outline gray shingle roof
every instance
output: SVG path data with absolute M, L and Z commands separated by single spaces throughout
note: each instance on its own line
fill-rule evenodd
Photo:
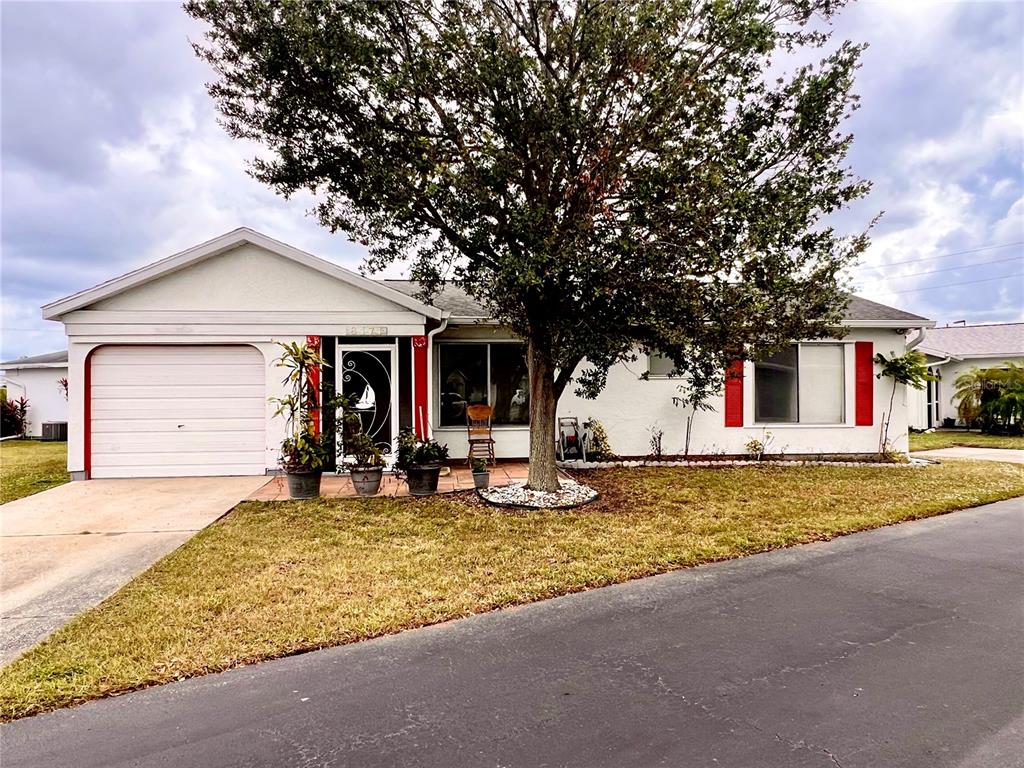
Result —
M 0 362 L 0 369 L 15 369 L 23 366 L 32 365 L 37 365 L 53 363 L 66 363 L 68 360 L 68 350 L 61 351 L 32 356 L 27 356 L 4 362 Z
M 903 322 L 910 324 L 931 322 L 926 318 L 892 307 L 868 300 L 853 294 L 846 313 L 846 320 L 853 322 L 859 321 L 864 322 L 871 321 L 888 322 L 886 321 Z
M 489 314 L 480 303 L 473 299 L 463 289 L 451 284 L 446 284 L 430 303 L 440 309 L 451 312 L 453 317 L 480 318 L 487 318 Z M 416 281 L 393 279 L 387 279 L 379 281 L 390 287 L 415 298 L 420 286 Z
M 882 322 L 905 323 L 909 326 L 916 327 L 920 324 L 929 322 L 926 318 L 856 296 L 851 296 L 845 319 L 849 322 Z M 454 317 L 483 318 L 489 316 L 485 308 L 469 296 L 460 288 L 447 283 L 433 300 L 433 305 L 443 310 L 450 311 Z M 415 295 L 418 290 L 418 285 L 415 281 L 388 279 L 381 281 L 389 286 L 409 295 Z
M 984 357 L 1024 357 L 1024 323 L 1007 323 L 954 326 L 926 329 L 918 349 L 938 357 L 953 356 L 959 358 Z

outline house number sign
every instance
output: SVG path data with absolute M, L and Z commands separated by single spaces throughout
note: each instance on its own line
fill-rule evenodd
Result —
M 347 335 L 352 336 L 385 336 L 389 335 L 387 326 L 349 326 L 347 330 Z

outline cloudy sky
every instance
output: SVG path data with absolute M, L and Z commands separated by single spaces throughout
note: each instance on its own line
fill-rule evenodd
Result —
M 361 248 L 320 229 L 305 213 L 309 200 L 281 200 L 245 175 L 245 161 L 254 149 L 228 139 L 219 128 L 203 85 L 210 73 L 193 56 L 187 40 L 199 38 L 202 30 L 173 3 L 0 3 L 2 34 L 0 228 L 2 295 L 0 359 L 63 348 L 62 325 L 40 320 L 40 305 L 244 224 L 321 256 L 355 268 L 361 260 Z M 855 274 L 862 295 L 943 321 L 993 322 L 1024 319 L 1024 2 L 908 2 L 863 0 L 845 11 L 836 24 L 837 35 L 870 43 L 857 83 L 863 104 L 850 123 L 857 138 L 850 162 L 858 172 L 875 183 L 870 198 L 842 216 L 837 225 L 853 231 L 884 209 L 869 255 Z

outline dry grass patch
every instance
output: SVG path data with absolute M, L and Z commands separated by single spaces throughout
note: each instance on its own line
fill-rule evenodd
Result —
M 70 481 L 67 470 L 67 444 L 63 442 L 43 442 L 32 440 L 9 440 L 0 443 L 0 505 Z
M 9 719 L 149 685 L 303 651 L 350 642 L 485 611 L 688 566 L 819 539 L 1024 494 L 1024 474 L 1018 466 L 997 463 L 951 462 L 924 468 L 816 467 L 707 469 L 624 469 L 589 473 L 585 479 L 603 491 L 600 502 L 569 512 L 516 513 L 478 505 L 471 496 L 243 504 L 90 612 L 79 617 L 0 672 L 0 716 Z
M 939 431 L 931 433 L 913 433 L 909 435 L 909 445 L 911 451 L 920 451 L 960 446 L 976 448 L 1024 449 L 1024 437 L 1013 437 L 990 435 L 975 432 L 955 431 Z

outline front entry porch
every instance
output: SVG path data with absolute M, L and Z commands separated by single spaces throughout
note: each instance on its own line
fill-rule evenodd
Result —
M 509 461 L 490 466 L 491 477 L 489 482 L 493 486 L 502 486 L 527 480 L 529 466 L 527 462 Z M 438 485 L 438 493 L 449 493 L 457 491 L 472 490 L 474 486 L 471 470 L 462 462 L 457 462 L 454 466 L 450 466 L 450 474 L 440 477 Z M 325 473 L 322 480 L 321 496 L 325 498 L 345 498 L 356 497 L 350 478 L 347 473 L 339 475 Z M 254 501 L 281 501 L 288 500 L 288 492 L 285 477 L 280 475 L 273 478 L 247 498 Z M 400 497 L 409 495 L 407 485 L 393 474 L 386 472 L 378 496 Z

